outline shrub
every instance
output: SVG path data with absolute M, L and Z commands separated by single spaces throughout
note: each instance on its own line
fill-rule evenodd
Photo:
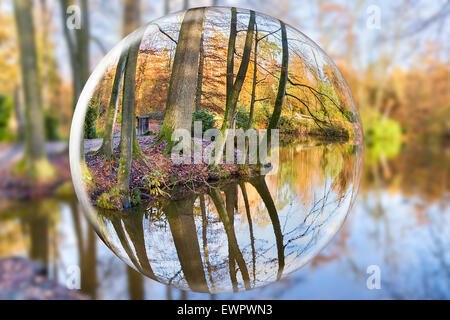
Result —
M 293 117 L 289 118 L 282 116 L 281 116 L 279 120 L 279 127 L 280 131 L 284 134 L 292 134 L 297 133 L 300 129 L 301 124 L 294 118 Z
M 261 107 L 256 107 L 255 105 L 254 114 L 254 121 L 257 125 L 257 127 L 267 127 L 267 125 L 271 116 L 272 112 L 272 108 L 268 102 L 264 102 Z
M 168 177 L 165 173 L 160 170 L 154 170 L 148 174 L 144 177 L 144 181 L 145 185 L 149 191 L 150 194 L 154 196 L 160 196 L 168 194 L 162 190 L 164 184 L 164 180 Z
M 236 118 L 236 124 L 237 128 L 243 128 L 243 129 L 247 127 L 249 119 L 249 112 L 246 111 L 243 107 L 239 106 L 237 107 Z
M 138 188 L 134 188 L 132 191 L 131 198 L 131 202 L 133 206 L 139 206 L 137 205 L 141 204 L 141 192 Z
M 11 112 L 13 108 L 13 101 L 10 97 L 2 95 L 0 95 L 0 141 L 7 141 L 12 140 L 13 137 L 8 128 L 8 124 L 11 116 Z
M 202 125 L 202 131 L 204 132 L 209 129 L 214 128 L 215 121 L 214 116 L 214 114 L 213 114 L 207 110 L 203 109 L 199 110 L 196 110 L 193 114 L 193 122 L 196 121 L 201 121 Z M 194 125 L 192 125 L 192 128 L 194 128 Z
M 84 134 L 86 139 L 92 139 L 97 137 L 96 127 L 95 124 L 97 116 L 98 103 L 96 99 L 91 99 L 91 100 L 88 106 L 86 113 L 84 125 Z
M 119 190 L 115 187 L 112 187 L 108 193 L 102 193 L 97 199 L 96 203 L 99 208 L 109 209 L 111 210 L 115 209 L 119 210 L 123 208 L 122 207 Z
M 58 118 L 50 114 L 50 112 L 46 112 L 45 117 L 45 129 L 46 139 L 50 141 L 54 141 L 59 140 L 58 128 L 59 122 Z

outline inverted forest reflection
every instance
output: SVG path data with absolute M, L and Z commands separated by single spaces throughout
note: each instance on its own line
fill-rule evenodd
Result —
M 361 149 L 356 146 L 340 144 L 317 145 L 299 144 L 280 149 L 280 166 L 278 174 L 271 176 L 260 176 L 245 180 L 236 180 L 225 184 L 209 186 L 205 192 L 192 191 L 188 196 L 163 203 L 152 202 L 128 212 L 101 210 L 96 222 L 98 232 L 105 242 L 117 255 L 142 274 L 160 282 L 180 288 L 194 291 L 215 293 L 255 288 L 278 280 L 299 268 L 314 257 L 338 230 L 342 223 L 354 198 L 358 182 Z
M 4 201 L 0 202 L 0 258 L 15 255 L 27 256 L 47 264 L 49 276 L 65 286 L 68 276 L 67 270 L 71 266 L 80 266 L 81 292 L 98 299 L 213 298 L 235 299 L 244 298 L 369 298 L 448 298 L 450 292 L 449 257 L 436 255 L 450 245 L 450 227 L 448 199 L 448 146 L 405 145 L 398 155 L 372 157 L 370 147 L 366 147 L 365 163 L 358 200 L 343 227 L 326 247 L 297 272 L 270 285 L 254 290 L 212 295 L 178 290 L 158 283 L 122 263 L 100 240 L 79 209 L 75 198 L 56 197 L 22 202 Z M 290 236 L 286 231 L 284 210 L 288 210 L 289 195 L 300 194 L 310 195 L 314 187 L 322 193 L 327 190 L 336 197 L 337 190 L 351 190 L 350 163 L 338 170 L 340 161 L 332 159 L 333 152 L 324 155 L 324 151 L 338 146 L 329 145 L 310 148 L 289 147 L 280 154 L 281 163 L 278 176 L 266 177 L 265 181 L 277 206 L 284 245 Z M 268 260 L 272 279 L 276 278 L 279 266 L 274 228 L 262 200 L 250 182 L 244 182 L 250 205 L 260 203 L 251 210 L 255 248 L 257 285 L 265 281 L 264 265 Z M 214 278 L 215 289 L 223 282 L 232 290 L 228 262 L 228 242 L 223 224 L 209 195 L 205 194 L 205 205 L 208 209 L 207 239 L 209 264 L 212 276 L 223 275 L 221 280 Z M 253 285 L 253 259 L 248 220 L 242 193 L 238 185 L 238 209 L 234 215 L 236 235 L 246 235 L 238 239 L 239 247 L 245 259 L 251 285 Z M 154 259 L 151 263 L 152 269 L 162 280 L 161 264 L 153 262 L 166 257 L 173 257 L 172 266 L 166 275 L 182 270 L 173 240 L 160 240 L 167 243 L 157 257 L 148 247 L 147 256 Z M 142 230 L 146 232 L 145 240 L 150 244 L 148 226 L 171 239 L 170 224 L 148 210 L 141 215 Z M 382 290 L 368 290 L 366 286 L 366 267 L 373 264 L 379 265 L 382 271 Z M 203 259 L 203 227 L 200 200 L 198 196 L 193 209 L 199 251 Z M 331 189 L 320 182 L 324 171 L 330 173 L 332 177 L 340 176 L 338 185 Z M 139 266 L 139 259 L 135 248 L 124 222 L 119 220 Z M 289 268 L 295 268 L 289 255 L 286 246 L 283 276 L 287 275 Z M 171 283 L 175 285 L 187 287 L 187 282 L 180 273 Z M 204 277 L 209 286 L 211 282 L 206 260 L 202 260 Z M 271 247 L 259 235 L 258 231 L 266 228 Z M 217 239 L 219 233 L 224 241 L 221 248 L 208 244 Z M 238 264 L 235 268 L 239 285 L 245 287 Z M 115 235 L 115 229 L 105 216 L 110 233 Z M 269 252 L 258 252 L 256 248 L 270 247 Z M 221 253 L 223 265 L 219 265 L 217 252 Z M 221 196 L 226 205 L 226 193 L 221 190 Z M 274 184 L 284 187 L 272 192 Z M 115 237 L 117 247 L 121 248 L 119 238 Z M 348 159 L 357 157 L 342 153 Z M 223 268 L 216 270 L 212 268 L 214 264 Z M 120 249 L 121 254 L 126 258 L 126 252 Z

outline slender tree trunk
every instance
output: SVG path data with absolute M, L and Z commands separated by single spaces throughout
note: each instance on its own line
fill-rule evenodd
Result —
M 73 94 L 72 99 L 72 108 L 75 109 L 81 91 L 89 76 L 89 44 L 90 30 L 89 23 L 88 4 L 87 0 L 80 0 L 79 4 L 81 5 L 81 17 L 74 17 L 81 19 L 81 27 L 72 31 L 70 30 L 66 19 L 68 19 L 67 10 L 72 1 L 68 0 L 60 0 L 62 21 L 64 36 L 68 47 L 71 65 Z M 92 176 L 85 161 L 84 146 L 84 139 L 81 139 L 80 151 L 80 166 L 83 178 L 86 183 L 92 183 Z M 84 138 L 84 131 L 81 136 Z
M 250 284 L 250 280 L 247 267 L 241 251 L 240 251 L 235 233 L 234 226 L 231 222 L 227 213 L 224 202 L 218 189 L 212 188 L 209 194 L 213 201 L 220 218 L 224 226 L 226 233 L 231 256 L 228 258 L 235 259 L 241 272 L 242 277 L 244 281 L 244 285 L 247 290 L 251 288 Z M 233 276 L 232 274 L 229 275 Z
M 42 205 L 38 204 L 32 209 L 34 214 L 28 218 L 27 221 L 29 223 L 30 241 L 30 250 L 29 254 L 31 259 L 38 261 L 48 267 L 49 265 L 49 219 L 48 212 L 45 211 Z
M 269 121 L 268 128 L 268 137 L 267 144 L 270 145 L 270 130 L 278 128 L 278 124 L 280 117 L 283 103 L 285 95 L 288 76 L 288 68 L 289 58 L 287 34 L 286 30 L 286 26 L 284 22 L 280 21 L 281 28 L 282 42 L 282 62 L 280 75 L 277 94 L 272 115 Z
M 285 266 L 284 246 L 283 241 L 283 237 L 277 211 L 272 197 L 265 181 L 264 176 L 259 176 L 249 182 L 255 187 L 255 188 L 263 201 L 267 209 L 269 216 L 271 220 L 276 240 L 277 251 L 278 255 L 278 264 L 279 266 L 277 274 L 277 280 L 280 280 Z
M 165 151 L 166 155 L 170 152 L 173 145 L 171 140 L 172 134 L 175 129 L 184 129 L 191 132 L 192 116 L 195 106 L 195 98 L 199 61 L 201 43 L 202 29 L 206 8 L 197 8 L 186 11 L 182 24 L 179 35 L 170 79 L 168 96 L 166 106 L 166 112 L 164 120 L 159 136 L 159 140 L 164 140 L 168 143 Z
M 239 182 L 239 183 L 242 193 L 244 201 L 246 213 L 247 218 L 249 226 L 249 230 L 250 240 L 252 252 L 252 266 L 253 279 L 254 279 L 253 283 L 255 286 L 256 282 L 256 259 L 255 240 L 253 228 L 253 224 L 251 215 L 249 202 L 247 193 L 245 185 L 245 182 Z
M 49 27 L 49 17 L 47 4 L 47 0 L 41 0 L 40 3 L 41 10 L 40 11 L 40 22 L 42 26 L 41 42 L 41 73 L 42 99 L 44 108 L 48 108 L 50 104 L 49 93 L 49 79 L 50 65 L 51 61 L 50 58 Z
M 14 105 L 15 113 L 18 124 L 17 133 L 18 139 L 20 142 L 24 142 L 25 136 L 25 119 L 23 102 L 21 88 L 19 84 L 17 84 L 14 91 Z
M 141 17 L 140 13 L 141 1 L 139 0 L 124 0 L 124 5 L 123 28 L 123 35 L 124 37 L 132 32 L 141 26 Z
M 241 63 L 232 88 L 227 99 L 226 109 L 225 114 L 224 122 L 222 125 L 222 131 L 228 128 L 231 128 L 234 122 L 236 107 L 239 97 L 247 72 L 250 60 L 252 45 L 255 22 L 255 12 L 250 10 L 250 17 L 247 32 L 243 53 Z
M 42 110 L 41 86 L 39 80 L 39 72 L 37 58 L 36 45 L 32 12 L 32 2 L 29 0 L 14 0 L 14 8 L 20 52 L 20 59 L 25 106 L 25 150 L 24 163 L 28 173 L 31 177 L 39 179 L 49 179 L 54 175 L 54 171 L 46 158 L 45 149 L 45 139 L 44 120 Z
M 81 10 L 81 28 L 71 31 L 67 25 L 67 9 L 72 2 L 68 0 L 60 0 L 61 6 L 62 20 L 65 39 L 68 46 L 71 64 L 73 88 L 73 109 L 75 109 L 78 99 L 83 87 L 89 76 L 89 38 L 90 32 L 88 8 L 88 4 L 87 0 L 80 0 Z
M 125 63 L 124 82 L 123 88 L 122 111 L 121 136 L 120 141 L 120 159 L 118 173 L 118 180 L 117 185 L 122 197 L 122 203 L 125 208 L 130 207 L 130 191 L 129 187 L 131 168 L 131 164 L 133 156 L 133 139 L 135 132 L 134 124 L 135 112 L 135 79 L 137 58 L 142 37 L 142 35 L 136 35 L 136 39 L 132 39 L 132 43 L 128 50 L 127 58 Z
M 106 113 L 105 125 L 102 144 L 101 148 L 99 150 L 99 154 L 104 154 L 107 161 L 112 161 L 113 149 L 114 125 L 115 123 L 120 92 L 123 72 L 124 72 L 124 67 L 127 55 L 127 51 L 123 51 L 118 61 L 116 68 L 115 74 L 111 91 L 111 94 Z
M 225 113 L 221 129 L 222 133 L 217 142 L 217 147 L 215 148 L 214 163 L 215 165 L 219 164 L 220 160 L 222 157 L 223 149 L 227 138 L 226 129 L 233 127 L 236 109 L 236 107 L 243 84 L 244 83 L 250 60 L 255 22 L 255 12 L 250 10 L 250 16 L 243 53 L 241 63 L 235 80 L 231 89 L 227 94 Z
M 125 0 L 124 5 L 123 28 L 123 37 L 129 34 L 141 26 L 141 17 L 140 13 L 141 1 L 139 0 Z M 136 130 L 133 131 L 133 158 L 139 158 L 143 156 L 141 149 L 137 140 Z M 136 128 L 136 120 L 134 116 L 133 121 L 133 127 Z
M 96 268 L 97 266 L 96 254 L 97 250 L 96 245 L 97 236 L 93 228 L 87 228 L 87 246 L 83 252 L 84 256 L 84 267 L 81 273 L 81 289 L 91 297 L 94 299 L 96 298 L 97 284 L 97 272 Z
M 117 215 L 113 213 L 107 218 L 110 220 L 113 227 L 115 231 L 123 250 L 127 255 L 130 260 L 130 261 L 136 268 L 138 270 L 144 274 L 144 273 L 128 241 L 127 236 L 123 227 L 122 222 L 118 215 Z
M 169 13 L 170 9 L 170 0 L 164 0 L 164 15 L 167 15 Z
M 254 66 L 253 75 L 253 81 L 252 86 L 251 97 L 249 113 L 249 118 L 246 129 L 247 129 L 251 128 L 253 120 L 254 110 L 254 108 L 256 97 L 257 73 L 257 69 L 258 47 L 258 32 L 256 24 L 255 26 L 255 38 L 254 53 L 254 57 L 253 68 Z
M 90 31 L 89 12 L 88 4 L 87 0 L 81 0 L 82 23 L 82 27 L 78 30 L 76 32 L 78 47 L 78 52 L 80 63 L 80 70 L 81 76 L 80 91 L 76 96 L 77 100 L 84 85 L 88 79 L 90 74 L 89 69 L 89 51 Z
M 195 110 L 200 110 L 201 104 L 202 90 L 203 80 L 204 60 L 204 43 L 203 45 L 204 38 L 203 33 L 201 37 L 200 48 L 200 52 L 198 72 L 197 79 L 196 97 L 195 100 Z
M 144 294 L 143 279 L 141 274 L 137 272 L 132 268 L 128 266 L 127 267 L 128 289 L 129 294 L 129 298 L 132 300 L 143 300 L 144 298 Z
M 150 261 L 147 255 L 143 222 L 144 212 L 143 211 L 139 212 L 134 212 L 123 217 L 122 220 L 126 231 L 134 247 L 138 260 L 140 267 L 140 271 L 145 275 L 153 279 L 157 280 L 157 279 L 151 266 Z
M 231 10 L 231 15 L 230 32 L 227 51 L 226 84 L 226 108 L 224 114 L 224 118 L 222 126 L 227 125 L 228 109 L 228 102 L 230 98 L 233 87 L 234 81 L 234 58 L 235 46 L 237 34 L 237 10 L 234 6 Z
M 212 273 L 212 269 L 209 257 L 209 255 L 207 233 L 208 218 L 206 213 L 206 209 L 205 198 L 204 194 L 200 194 L 199 196 L 202 219 L 202 236 L 203 250 L 205 261 L 206 266 L 208 273 L 208 277 L 211 284 L 211 291 L 215 293 L 215 288 L 214 279 Z
M 226 212 L 228 216 L 230 225 L 234 226 L 234 205 L 237 199 L 237 193 L 236 185 L 232 184 L 234 185 L 226 186 L 223 190 L 225 194 L 225 204 Z M 232 283 L 233 291 L 236 292 L 238 291 L 238 283 L 236 273 L 236 250 L 233 250 L 232 246 L 228 246 L 229 260 L 229 264 L 230 278 Z

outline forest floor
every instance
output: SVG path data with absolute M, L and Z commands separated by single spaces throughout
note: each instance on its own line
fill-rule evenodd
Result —
M 139 189 L 142 195 L 147 199 L 153 199 L 157 197 L 166 196 L 173 190 L 175 186 L 183 186 L 187 193 L 194 192 L 199 188 L 219 180 L 224 179 L 241 176 L 251 176 L 255 174 L 254 170 L 249 169 L 243 170 L 236 164 L 220 164 L 215 167 L 210 167 L 203 161 L 198 164 L 194 164 L 193 158 L 194 154 L 191 155 L 191 164 L 175 164 L 172 160 L 170 156 L 164 156 L 163 151 L 166 146 L 166 141 L 153 145 L 157 138 L 155 134 L 151 136 L 137 136 L 138 142 L 144 155 L 142 159 L 133 159 L 130 177 L 130 190 Z M 116 136 L 114 140 L 115 152 L 115 160 L 110 165 L 105 162 L 102 156 L 90 151 L 94 151 L 100 147 L 97 141 L 93 141 L 85 140 L 85 150 L 91 150 L 86 152 L 86 163 L 94 179 L 94 186 L 90 188 L 89 193 L 94 204 L 96 203 L 96 199 L 104 193 L 108 193 L 117 183 L 117 173 L 119 165 L 119 151 L 117 147 L 120 139 Z M 203 150 L 207 147 L 210 141 L 202 140 L 194 138 L 194 143 L 198 145 L 202 142 Z M 181 194 L 179 189 L 177 195 Z
M 19 144 L 0 144 L 0 199 L 24 199 L 35 198 L 50 195 L 55 192 L 58 187 L 65 182 L 70 181 L 71 177 L 70 172 L 69 161 L 67 153 L 67 142 L 52 142 L 46 144 L 46 149 L 47 155 L 56 172 L 55 178 L 47 182 L 37 182 L 24 176 L 19 176 L 13 173 L 15 165 L 23 156 L 23 145 Z
M 39 300 L 85 300 L 89 298 L 79 293 L 75 290 L 70 290 L 47 278 L 45 267 L 41 264 L 22 257 L 0 258 L 0 300 L 22 300 L 26 299 Z

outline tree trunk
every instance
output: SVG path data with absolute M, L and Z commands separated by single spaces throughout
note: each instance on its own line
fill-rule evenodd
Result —
M 223 149 L 227 138 L 226 129 L 232 128 L 234 122 L 236 107 L 243 84 L 247 73 L 252 47 L 253 36 L 255 24 L 255 12 L 250 10 L 250 16 L 243 53 L 241 63 L 235 80 L 231 89 L 227 94 L 225 113 L 221 129 L 222 134 L 217 141 L 217 147 L 215 148 L 214 163 L 216 166 L 222 157 Z M 227 80 L 227 86 L 228 84 L 228 78 Z
M 17 84 L 14 90 L 14 104 L 15 114 L 17 121 L 18 125 L 17 130 L 17 135 L 18 139 L 20 142 L 24 142 L 25 136 L 25 119 L 23 101 L 22 96 L 23 96 L 21 88 L 19 84 Z
M 140 11 L 141 1 L 139 0 L 124 0 L 124 5 L 123 28 L 123 35 L 124 37 L 132 32 L 141 26 L 141 20 Z
M 140 10 L 141 0 L 125 0 L 124 6 L 123 29 L 123 35 L 124 37 L 140 27 L 141 25 L 141 19 Z M 138 158 L 143 156 L 141 149 L 137 140 L 136 130 L 134 130 L 133 135 L 133 157 Z M 133 121 L 133 127 L 136 128 L 136 120 L 134 116 Z
M 241 273 L 245 288 L 248 290 L 251 288 L 249 275 L 247 267 L 241 251 L 240 251 L 235 232 L 234 227 L 230 219 L 226 210 L 224 202 L 218 189 L 211 188 L 209 194 L 214 203 L 214 204 L 225 229 L 227 237 L 230 255 L 229 259 L 234 259 L 237 263 Z M 233 271 L 230 276 L 234 277 Z M 231 282 L 234 282 L 233 278 Z
M 245 182 L 241 181 L 239 183 L 242 192 L 246 213 L 246 215 L 249 227 L 250 242 L 252 251 L 252 269 L 254 285 L 256 284 L 256 259 L 255 240 L 253 228 L 253 224 L 251 215 L 249 202 L 247 193 L 245 185 Z
M 170 0 L 164 0 L 164 15 L 167 15 L 169 13 L 170 9 Z
M 168 96 L 166 106 L 166 112 L 164 120 L 159 136 L 159 140 L 164 140 L 168 143 L 165 151 L 166 155 L 170 152 L 173 145 L 171 140 L 172 134 L 175 129 L 184 129 L 191 133 L 192 115 L 195 105 L 195 98 L 199 61 L 201 37 L 203 32 L 202 28 L 205 14 L 205 8 L 196 8 L 186 12 L 181 26 L 170 79 Z
M 134 251 L 136 254 L 140 267 L 140 271 L 145 275 L 153 279 L 157 280 L 157 279 L 151 266 L 149 257 L 147 255 L 143 223 L 144 213 L 143 211 L 138 212 L 133 212 L 130 214 L 125 215 L 122 219 L 123 224 L 130 240 L 134 247 Z
M 32 4 L 30 0 L 14 0 L 14 8 L 20 52 L 20 58 L 22 77 L 25 107 L 25 150 L 24 163 L 29 175 L 38 179 L 47 179 L 53 177 L 54 171 L 46 159 L 45 149 L 45 138 L 44 121 L 42 109 L 41 87 L 39 81 L 39 71 L 37 61 L 37 55 L 32 11 Z
M 204 38 L 202 33 L 200 45 L 199 59 L 199 63 L 197 79 L 196 95 L 195 102 L 195 110 L 200 110 L 201 104 L 202 89 L 203 81 L 204 60 L 204 43 L 203 45 Z
M 283 236 L 279 219 L 277 211 L 272 197 L 265 181 L 264 176 L 259 176 L 249 181 L 254 187 L 262 199 L 270 217 L 276 240 L 277 251 L 278 257 L 278 265 L 277 280 L 280 280 L 285 266 L 285 258 L 284 251 Z
M 68 46 L 70 57 L 72 73 L 73 91 L 73 109 L 75 109 L 77 101 L 83 87 L 89 76 L 89 37 L 90 31 L 89 24 L 88 5 L 87 0 L 80 0 L 81 10 L 81 28 L 77 29 L 74 29 L 73 34 L 66 24 L 67 15 L 67 9 L 72 2 L 67 0 L 60 0 L 64 36 Z
M 119 59 L 117 64 L 110 97 L 106 114 L 105 126 L 104 131 L 102 145 L 99 150 L 99 154 L 104 154 L 107 161 L 111 161 L 113 153 L 113 148 L 114 126 L 116 118 L 117 110 L 119 99 L 119 95 L 121 87 L 122 76 L 124 71 L 124 67 L 127 55 L 127 51 L 123 51 Z
M 167 217 L 179 260 L 183 273 L 185 279 L 191 289 L 200 292 L 209 292 L 209 290 L 205 275 L 196 228 L 193 211 L 194 199 L 187 198 L 182 200 L 172 201 L 163 209 Z
M 120 157 L 117 186 L 122 196 L 122 203 L 125 208 L 130 207 L 130 192 L 129 187 L 131 168 L 131 164 L 133 156 L 133 139 L 135 132 L 134 124 L 135 120 L 135 79 L 137 58 L 140 44 L 142 39 L 142 35 L 136 35 L 136 39 L 133 39 L 130 47 L 129 47 L 125 65 L 123 92 L 122 105 L 122 118 L 120 144 Z
M 254 57 L 253 68 L 254 66 L 253 75 L 253 79 L 251 95 L 251 99 L 249 113 L 249 117 L 246 129 L 249 129 L 252 125 L 254 112 L 254 108 L 256 97 L 257 74 L 257 70 L 258 46 L 258 33 L 257 26 L 255 26 L 255 38 L 254 53 Z
M 209 255 L 208 245 L 207 232 L 208 218 L 206 212 L 205 194 L 201 194 L 199 195 L 202 220 L 202 238 L 203 250 L 206 267 L 207 268 L 209 281 L 211 285 L 211 291 L 215 293 L 215 287 Z
M 89 24 L 88 5 L 87 0 L 80 0 L 81 8 L 81 22 L 81 27 L 78 29 L 70 30 L 66 19 L 67 10 L 72 1 L 66 0 L 60 0 L 62 20 L 64 35 L 69 51 L 72 75 L 72 85 L 73 89 L 72 106 L 74 111 L 79 97 L 79 96 L 89 76 L 89 37 L 90 33 Z M 83 178 L 86 183 L 92 183 L 92 177 L 85 161 L 84 146 L 84 139 L 81 138 L 80 153 L 80 166 Z M 81 136 L 84 138 L 84 130 Z
M 142 277 L 142 275 L 127 265 L 128 290 L 129 294 L 129 298 L 132 300 L 143 300 L 145 295 L 145 292 L 143 284 L 144 280 Z
M 247 73 L 248 67 L 250 60 L 255 22 L 255 12 L 250 10 L 250 17 L 247 32 L 241 63 L 236 77 L 235 81 L 231 90 L 227 96 L 227 101 L 224 122 L 222 125 L 222 131 L 228 128 L 231 128 L 233 123 L 236 109 L 236 105 L 238 101 L 241 90 Z
M 226 86 L 226 108 L 224 114 L 224 118 L 222 126 L 227 125 L 226 120 L 228 116 L 228 103 L 233 88 L 234 80 L 234 57 L 235 47 L 237 32 L 237 10 L 233 7 L 231 10 L 231 14 L 230 33 L 229 37 L 227 53 Z
M 280 21 L 281 28 L 282 42 L 282 62 L 280 75 L 277 96 L 275 101 L 274 108 L 272 115 L 269 121 L 267 133 L 268 133 L 268 137 L 267 144 L 270 145 L 270 130 L 278 128 L 278 124 L 280 117 L 283 103 L 286 91 L 286 87 L 288 76 L 288 68 L 289 58 L 287 34 L 286 30 L 286 26 L 284 22 Z

